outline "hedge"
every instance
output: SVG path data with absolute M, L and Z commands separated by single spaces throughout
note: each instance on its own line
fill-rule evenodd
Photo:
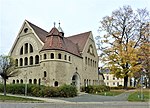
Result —
M 120 86 L 116 87 L 110 87 L 111 90 L 117 90 L 124 89 L 124 86 Z M 127 86 L 127 90 L 136 89 L 136 87 L 130 87 L 132 86 L 128 87 Z
M 75 87 L 71 85 L 65 85 L 58 87 L 43 86 L 41 85 L 28 84 L 27 87 L 27 95 L 31 96 L 42 97 L 72 97 L 77 96 L 77 91 L 76 87 Z M 7 84 L 6 88 L 6 92 L 8 93 L 15 94 L 25 94 L 25 85 L 23 84 Z M 4 85 L 0 84 L 0 92 L 3 92 L 3 86 Z
M 91 86 L 93 85 L 89 85 L 86 87 L 82 87 L 82 92 L 84 89 L 86 93 L 93 93 L 91 94 L 100 93 L 106 91 L 110 91 L 110 87 L 109 86 L 101 85 L 95 85 Z

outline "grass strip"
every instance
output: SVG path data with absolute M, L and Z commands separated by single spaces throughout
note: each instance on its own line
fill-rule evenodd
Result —
M 128 98 L 128 101 L 135 101 L 139 102 L 137 101 L 141 102 L 144 101 L 142 102 L 146 102 L 150 101 L 150 91 L 144 91 L 141 93 L 140 91 L 136 91 L 132 93 L 131 93 Z
M 34 102 L 40 102 L 40 100 L 33 99 L 20 97 L 10 96 L 8 96 L 0 95 L 0 101 L 16 101 L 29 102 L 27 101 Z
M 119 91 L 118 90 L 114 91 L 104 92 L 98 93 L 98 95 L 109 96 L 114 96 L 124 93 L 124 91 Z

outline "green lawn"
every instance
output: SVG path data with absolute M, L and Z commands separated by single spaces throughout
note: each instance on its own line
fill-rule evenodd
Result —
M 8 96 L 0 95 L 0 101 L 15 101 L 28 102 L 40 102 L 40 100 L 32 99 L 19 97 L 12 96 Z
M 115 96 L 120 94 L 124 92 L 123 90 L 111 90 L 113 91 L 106 92 L 98 93 L 99 95 L 110 96 Z
M 148 90 L 144 90 L 143 93 L 143 100 L 141 97 L 141 92 L 140 91 L 136 91 L 130 94 L 128 98 L 128 101 L 150 101 L 150 91 Z

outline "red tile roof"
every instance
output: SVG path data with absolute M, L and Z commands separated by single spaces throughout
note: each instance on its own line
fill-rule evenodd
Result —
M 83 33 L 82 33 L 68 37 L 66 38 L 72 41 L 73 43 L 78 44 L 79 48 L 79 51 L 82 52 L 86 43 L 89 36 L 91 32 L 91 31 Z
M 48 32 L 33 24 L 28 21 L 27 21 L 29 24 L 33 29 L 37 35 L 41 40 L 44 44 L 44 45 L 41 51 L 46 50 L 60 50 L 68 52 L 81 57 L 81 53 L 79 52 L 82 52 L 84 48 L 88 38 L 91 32 L 91 31 L 83 33 L 82 33 L 68 37 L 63 37 L 62 33 L 59 32 L 57 28 L 53 27 L 49 33 Z
M 26 20 L 28 23 L 33 29 L 42 42 L 44 42 L 48 33 L 48 32 L 41 28 L 37 26 Z

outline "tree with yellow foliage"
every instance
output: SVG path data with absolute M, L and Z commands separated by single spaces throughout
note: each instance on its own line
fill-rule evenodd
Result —
M 133 77 L 136 72 L 140 72 L 142 67 L 141 61 L 143 57 L 140 50 L 141 46 L 143 42 L 144 34 L 147 34 L 147 23 L 150 22 L 149 16 L 149 12 L 145 9 L 138 9 L 135 13 L 130 6 L 124 6 L 114 11 L 113 11 L 111 16 L 107 16 L 102 19 L 101 24 L 99 28 L 100 33 L 103 33 L 103 35 L 99 36 L 98 40 L 99 44 L 98 43 L 100 49 L 102 53 L 101 54 L 102 61 L 111 71 L 117 78 L 124 78 L 124 88 L 127 89 L 128 79 L 129 77 Z

